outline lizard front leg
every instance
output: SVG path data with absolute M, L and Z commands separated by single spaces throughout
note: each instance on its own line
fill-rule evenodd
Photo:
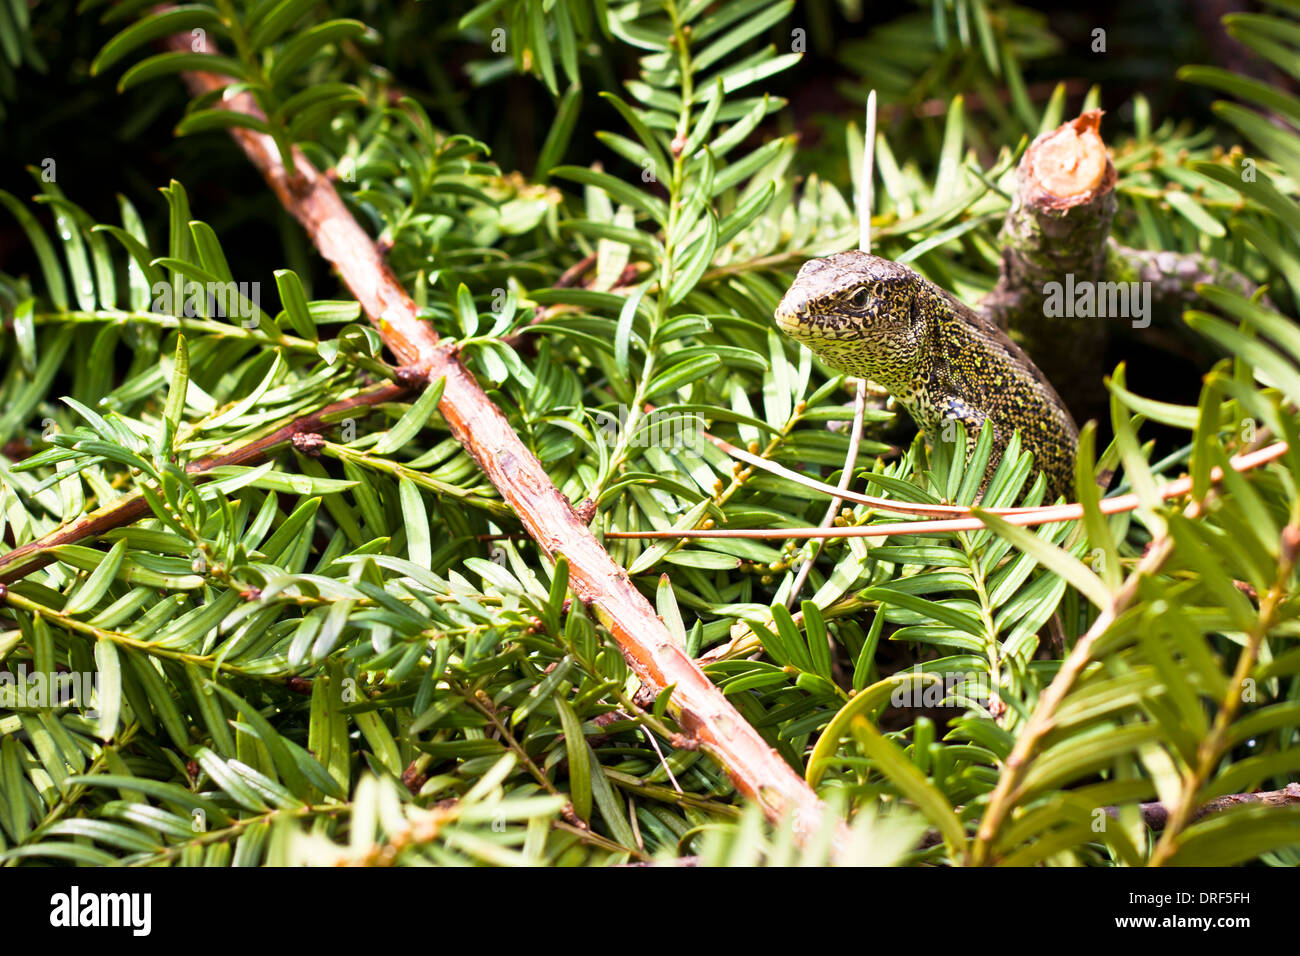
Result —
M 961 428 L 966 431 L 966 456 L 968 461 L 972 455 L 984 424 L 989 421 L 993 420 L 994 460 L 1005 448 L 1008 436 L 1005 431 L 988 413 L 956 396 L 948 396 L 940 412 L 940 439 L 953 443 L 956 439 L 956 429 Z
M 1010 436 L 1007 430 L 986 412 L 956 396 L 948 396 L 937 410 L 936 427 L 923 429 L 932 447 L 938 442 L 951 444 L 956 442 L 959 428 L 965 432 L 965 459 L 969 464 L 985 423 L 993 421 L 992 434 L 993 443 L 989 461 L 998 461 L 1006 447 Z M 990 474 L 985 474 L 980 486 L 981 495 L 987 485 Z

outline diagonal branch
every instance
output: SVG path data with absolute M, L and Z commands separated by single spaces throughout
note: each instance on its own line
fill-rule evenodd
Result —
M 408 396 L 413 389 L 401 382 L 385 384 L 357 394 L 295 419 L 263 436 L 233 448 L 220 450 L 186 465 L 187 474 L 196 481 L 206 480 L 207 473 L 218 467 L 254 464 L 261 461 L 297 436 L 322 431 L 328 422 L 351 411 L 399 400 Z M 61 526 L 41 537 L 0 555 L 0 585 L 10 583 L 47 565 L 54 560 L 52 550 L 57 547 L 100 536 L 113 529 L 131 524 L 149 514 L 149 507 L 143 496 L 137 491 L 115 500 L 76 520 Z
M 577 597 L 591 604 L 639 677 L 656 693 L 668 687 L 683 730 L 725 767 L 738 791 L 757 801 L 772 820 L 791 815 L 800 839 L 812 838 L 825 820 L 825 807 L 806 784 L 689 659 L 621 566 L 615 563 L 550 480 L 545 470 L 458 358 L 454 346 L 441 343 L 430 326 L 418 318 L 416 305 L 401 286 L 367 233 L 355 222 L 330 181 L 297 149 L 293 150 L 294 175 L 288 174 L 271 137 L 242 127 L 229 131 L 287 210 L 297 218 L 322 255 L 333 264 L 397 358 L 426 380 L 445 380 L 439 407 L 455 438 L 466 448 L 548 557 L 566 556 L 570 567 L 570 584 Z M 220 92 L 230 81 L 211 73 L 193 72 L 182 75 L 194 96 Z M 219 107 L 254 116 L 261 115 L 250 94 L 224 95 Z M 170 38 L 171 49 L 192 51 L 191 36 Z M 201 52 L 216 52 L 204 38 Z M 845 831 L 840 827 L 835 838 L 843 843 Z

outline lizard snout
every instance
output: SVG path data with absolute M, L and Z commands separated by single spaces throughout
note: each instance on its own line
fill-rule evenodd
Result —
M 795 335 L 805 330 L 805 324 L 804 317 L 807 312 L 807 297 L 804 293 L 792 288 L 785 295 L 777 306 L 774 313 L 778 327 L 788 334 Z

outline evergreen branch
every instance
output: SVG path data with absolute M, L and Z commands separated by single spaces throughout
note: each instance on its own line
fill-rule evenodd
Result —
M 228 450 L 221 450 L 187 465 L 186 472 L 197 482 L 204 481 L 214 468 L 250 465 L 264 460 L 286 444 L 303 435 L 315 434 L 327 428 L 329 420 L 357 410 L 403 399 L 411 394 L 412 386 L 403 382 L 384 384 L 294 419 L 264 435 Z M 100 536 L 111 530 L 131 524 L 151 513 L 142 493 L 135 491 L 39 538 L 0 556 L 0 585 L 11 583 L 55 561 L 54 551 L 57 547 Z
M 446 380 L 439 407 L 453 434 L 477 462 L 548 556 L 564 555 L 570 564 L 572 588 L 582 600 L 596 605 L 600 619 L 618 643 L 631 667 L 657 694 L 670 686 L 684 731 L 726 768 L 737 789 L 760 804 L 773 821 L 792 813 L 801 838 L 812 838 L 823 819 L 823 806 L 810 789 L 687 656 L 622 569 L 610 558 L 497 408 L 455 354 L 417 314 L 417 308 L 388 267 L 375 244 L 350 215 L 330 181 L 295 148 L 293 175 L 287 170 L 273 140 L 249 128 L 236 126 L 228 130 L 286 209 L 298 219 L 322 255 L 336 268 L 393 353 L 425 378 Z M 181 76 L 196 97 L 215 93 L 228 85 L 223 77 L 189 71 Z M 256 117 L 260 112 L 250 96 L 243 94 L 221 99 L 220 108 Z M 191 49 L 190 36 L 169 39 L 172 49 Z M 214 53 L 211 43 L 203 41 L 204 52 Z
M 1154 867 L 1169 863 L 1176 854 L 1183 830 L 1196 816 L 1198 794 L 1212 778 L 1224 755 L 1231 745 L 1230 730 L 1243 702 L 1246 684 L 1258 658 L 1263 641 L 1282 613 L 1282 606 L 1289 596 L 1288 587 L 1300 550 L 1300 528 L 1293 521 L 1283 529 L 1280 538 L 1279 556 L 1273 584 L 1260 600 L 1255 624 L 1248 633 L 1234 671 L 1228 683 L 1210 732 L 1198 745 L 1195 764 L 1180 782 L 1178 800 L 1170 810 L 1161 838 L 1152 852 L 1149 865 Z
M 138 639 L 120 631 L 96 626 L 89 622 L 80 620 L 21 594 L 16 590 L 0 584 L 0 600 L 17 609 L 47 620 L 69 632 L 83 634 L 96 640 L 110 641 L 116 645 L 156 657 L 177 662 L 204 666 L 221 672 L 252 678 L 267 679 L 268 675 L 261 671 L 256 671 L 222 660 L 216 655 L 190 653 L 163 646 L 156 642 Z M 288 676 L 281 674 L 269 675 L 274 682 L 284 682 Z
M 1046 735 L 1054 728 L 1057 711 L 1094 657 L 1094 649 L 1122 613 L 1136 601 L 1142 580 L 1153 576 L 1171 555 L 1174 549 L 1173 536 L 1166 534 L 1154 540 L 1137 565 L 1065 659 L 1052 681 L 1039 697 L 1028 720 L 1018 735 L 989 799 L 974 839 L 969 844 L 967 864 L 978 866 L 991 862 L 994 842 L 1017 802 L 1019 788 Z M 1191 502 L 1183 511 L 1185 517 L 1194 518 L 1202 514 L 1210 498 L 1208 494 L 1205 500 Z

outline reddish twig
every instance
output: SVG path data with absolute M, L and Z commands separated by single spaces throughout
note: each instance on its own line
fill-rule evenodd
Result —
M 657 531 L 607 532 L 604 537 L 654 539 L 667 538 L 742 538 L 772 540 L 799 538 L 885 537 L 899 535 L 924 535 L 982 530 L 986 525 L 978 518 L 953 518 L 844 527 L 811 527 L 776 529 L 692 529 Z M 985 513 L 999 515 L 1011 525 L 1033 526 L 1062 521 L 1081 520 L 1084 514 L 1082 505 L 1075 503 L 1015 509 L 989 509 Z M 1243 472 L 1271 462 L 1287 452 L 1287 444 L 1279 442 L 1247 454 L 1236 456 L 1229 462 L 1234 471 Z M 1141 506 L 1142 500 L 1136 493 L 1102 500 L 1099 504 L 1100 513 L 1108 515 L 1134 510 Z M 1191 492 L 1192 483 L 1189 476 L 1158 486 L 1156 496 L 1162 500 L 1180 497 Z M 925 508 L 951 510 L 963 514 L 972 514 L 972 509 L 925 504 Z M 1216 466 L 1211 472 L 1211 483 L 1222 481 L 1223 471 Z M 902 511 L 910 504 L 894 509 Z M 832 492 L 850 497 L 831 488 Z
M 208 472 L 217 467 L 247 465 L 262 461 L 273 452 L 299 435 L 316 433 L 328 427 L 326 419 L 352 411 L 408 397 L 413 389 L 405 383 L 387 383 L 293 420 L 262 437 L 229 450 L 220 450 L 186 465 L 187 475 L 199 482 L 206 481 Z M 150 514 L 148 504 L 138 491 L 102 507 L 41 537 L 0 556 L 0 584 L 10 583 L 47 565 L 55 560 L 51 549 L 102 535 L 113 529 L 130 524 Z
M 822 825 L 825 809 L 810 788 L 690 660 L 625 572 L 604 550 L 497 408 L 458 359 L 454 345 L 441 344 L 431 327 L 418 317 L 416 306 L 388 267 L 371 239 L 352 217 L 327 176 L 319 173 L 298 149 L 293 152 L 295 175 L 289 176 L 270 137 L 246 128 L 231 128 L 230 133 L 288 211 L 298 219 L 322 255 L 333 264 L 393 353 L 428 380 L 445 380 L 439 407 L 454 436 L 476 461 L 548 557 L 566 556 L 570 567 L 570 584 L 577 597 L 592 605 L 639 677 L 656 692 L 671 686 L 682 729 L 725 767 L 738 791 L 757 801 L 772 820 L 791 815 L 800 839 L 810 838 Z M 212 74 L 192 71 L 182 76 L 194 95 L 220 92 L 230 80 Z M 253 116 L 261 114 L 247 93 L 223 97 L 219 107 Z M 192 50 L 191 36 L 169 40 L 173 49 Z M 840 827 L 836 839 L 842 842 L 845 831 Z M 204 39 L 204 52 L 214 52 Z

